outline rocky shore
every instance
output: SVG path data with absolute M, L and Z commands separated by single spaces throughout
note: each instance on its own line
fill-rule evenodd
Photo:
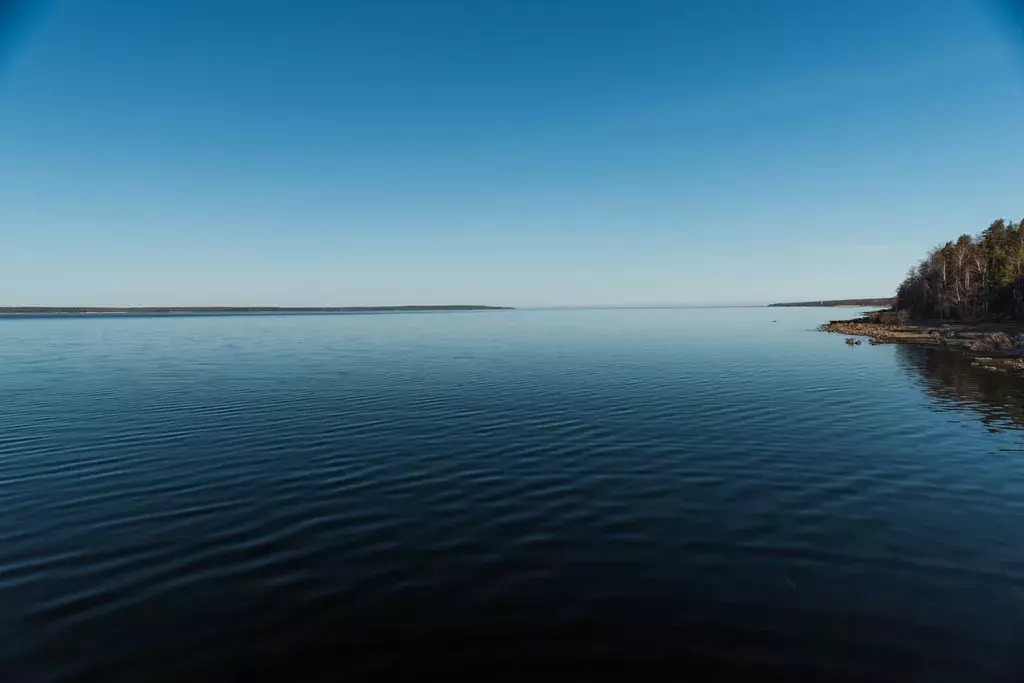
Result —
M 914 324 L 895 322 L 885 313 L 880 312 L 863 318 L 832 321 L 819 326 L 822 331 L 850 336 L 848 343 L 855 346 L 861 337 L 866 337 L 870 344 L 916 344 L 941 348 L 968 354 L 973 358 L 972 364 L 988 370 L 1024 374 L 1024 328 L 1017 324 L 980 323 L 974 324 L 930 321 Z

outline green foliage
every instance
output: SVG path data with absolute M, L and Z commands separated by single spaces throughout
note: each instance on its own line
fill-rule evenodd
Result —
M 934 249 L 910 272 L 898 288 L 895 308 L 917 318 L 950 318 L 971 319 L 1008 317 L 1024 319 L 1024 220 L 1020 223 L 998 219 L 978 236 L 962 235 L 955 241 Z

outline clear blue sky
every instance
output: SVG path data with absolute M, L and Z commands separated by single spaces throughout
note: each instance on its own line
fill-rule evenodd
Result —
M 909 266 L 937 241 L 984 229 L 993 218 L 1024 216 L 1024 34 L 1000 4 L 962 0 L 741 1 L 537 0 L 216 1 L 68 0 L 36 3 L 4 36 L 0 57 L 0 303 L 49 305 L 490 303 L 510 305 L 745 302 L 890 294 Z

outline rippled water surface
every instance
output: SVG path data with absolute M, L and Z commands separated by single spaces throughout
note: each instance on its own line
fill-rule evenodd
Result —
M 912 347 L 847 347 L 839 337 L 809 330 L 841 312 L 810 309 L 668 309 L 352 315 L 59 318 L 0 319 L 0 677 L 3 681 L 308 679 L 471 672 L 493 679 L 515 672 L 596 672 L 640 679 L 656 672 L 772 674 L 833 680 L 1021 680 L 1024 676 L 1024 519 L 1023 393 L 1019 381 L 972 367 L 963 359 Z

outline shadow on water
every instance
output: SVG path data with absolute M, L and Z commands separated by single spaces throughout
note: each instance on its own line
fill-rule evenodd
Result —
M 925 392 L 937 401 L 937 410 L 966 411 L 974 415 L 992 431 L 1019 430 L 1024 429 L 1024 378 L 990 370 L 972 365 L 973 359 L 960 353 L 911 345 L 901 345 L 896 348 L 898 364 L 915 380 L 919 381 Z

